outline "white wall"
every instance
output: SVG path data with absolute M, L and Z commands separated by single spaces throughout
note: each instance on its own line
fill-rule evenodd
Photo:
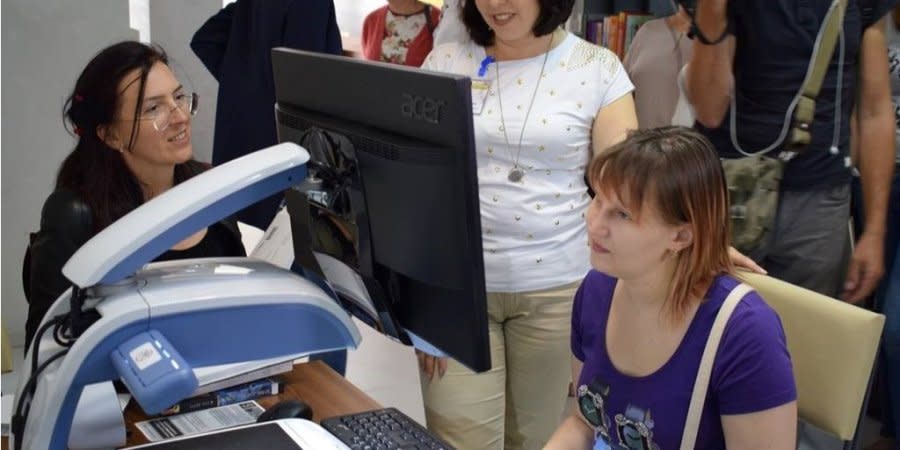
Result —
M 192 123 L 192 140 L 195 159 L 207 162 L 211 161 L 216 103 L 218 84 L 190 49 L 189 44 L 194 33 L 206 20 L 222 8 L 222 0 L 150 0 L 151 41 L 160 45 L 167 51 L 172 66 L 180 82 L 189 89 L 199 93 L 199 110 Z
M 129 6 L 129 23 L 130 27 L 138 32 L 139 36 L 138 40 L 141 42 L 149 42 L 151 37 L 150 32 L 149 1 L 151 0 L 128 0 Z
M 385 0 L 334 0 L 337 20 L 339 28 L 344 36 L 352 36 L 358 38 L 361 33 L 363 21 L 368 14 L 372 11 L 383 6 L 387 3 Z
M 62 123 L 62 107 L 80 70 L 100 48 L 120 40 L 137 38 L 137 33 L 129 28 L 128 2 L 117 0 L 4 0 L 2 4 L 2 151 L 2 202 L 2 288 L 0 294 L 3 321 L 13 343 L 20 345 L 24 340 L 24 325 L 27 307 L 22 290 L 21 275 L 21 260 L 25 250 L 29 232 L 37 229 L 43 200 L 51 191 L 58 166 L 73 146 L 75 140 L 65 132 Z
M 93 55 L 106 46 L 124 39 L 138 39 L 138 32 L 129 28 L 129 3 L 147 10 L 147 3 L 116 0 L 2 0 L 2 18 L 2 139 L 0 179 L 2 231 L 2 282 L 0 286 L 0 312 L 13 345 L 23 345 L 27 306 L 22 289 L 21 264 L 29 233 L 38 229 L 42 202 L 52 190 L 57 169 L 76 141 L 62 127 L 62 104 L 69 94 L 80 71 Z M 209 161 L 211 153 L 216 84 L 189 49 L 188 43 L 193 32 L 210 16 L 221 8 L 223 0 L 150 0 L 149 5 L 151 40 L 161 44 L 171 55 L 182 82 L 201 93 L 202 105 L 194 129 L 194 146 L 197 159 Z

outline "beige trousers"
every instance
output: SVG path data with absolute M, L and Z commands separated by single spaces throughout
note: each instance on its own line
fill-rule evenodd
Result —
M 492 370 L 478 375 L 451 359 L 444 377 L 430 381 L 421 376 L 423 394 L 428 428 L 460 450 L 541 449 L 558 425 L 565 404 L 571 373 L 570 329 L 572 304 L 579 282 L 546 290 L 518 293 L 488 293 L 489 334 L 491 349 Z

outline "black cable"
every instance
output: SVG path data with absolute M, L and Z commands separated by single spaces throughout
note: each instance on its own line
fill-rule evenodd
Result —
M 15 443 L 15 450 L 21 450 L 27 417 L 30 412 L 31 401 L 36 391 L 38 376 L 51 363 L 65 355 L 81 333 L 81 328 L 87 328 L 92 323 L 91 316 L 86 317 L 82 316 L 81 308 L 85 295 L 85 291 L 73 285 L 70 301 L 70 309 L 68 313 L 59 315 L 42 325 L 34 338 L 32 348 L 32 371 L 17 401 L 16 409 L 11 421 L 11 432 L 16 436 Z M 56 343 L 61 346 L 66 348 L 48 358 L 44 363 L 39 366 L 37 364 L 41 339 L 43 335 L 51 326 L 54 327 L 53 336 Z M 24 408 L 26 396 L 29 400 L 28 408 Z M 66 330 L 71 333 L 67 337 Z
M 38 366 L 38 356 L 40 345 L 40 341 L 44 333 L 52 326 L 56 326 L 60 318 L 65 316 L 57 316 L 52 319 L 46 323 L 41 326 L 35 336 L 32 342 L 32 356 L 31 373 L 33 373 L 37 370 Z
M 725 27 L 720 35 L 715 39 L 709 40 L 696 23 L 696 11 L 690 11 L 686 10 L 691 19 L 691 25 L 688 34 L 689 38 L 698 40 L 700 42 L 705 45 L 717 45 L 725 40 L 733 32 L 731 20 L 726 16 L 725 22 Z
M 67 336 L 65 331 L 67 326 L 67 321 L 63 320 L 58 322 L 53 332 L 53 336 L 55 341 L 59 346 L 64 347 L 70 347 L 74 344 L 75 340 L 68 336 Z
M 11 421 L 11 429 L 12 433 L 15 437 L 15 450 L 21 450 L 25 427 L 27 420 L 27 416 L 30 412 L 30 398 L 29 405 L 23 415 L 24 401 L 27 396 L 33 398 L 34 391 L 36 390 L 38 376 L 51 363 L 68 353 L 69 349 L 64 349 L 50 357 L 36 369 L 38 370 L 32 373 L 17 401 L 17 407 Z
M 40 351 L 40 344 L 43 336 L 50 327 L 54 327 L 54 337 L 56 340 L 56 331 L 61 325 L 65 323 L 68 314 L 61 314 L 53 318 L 42 325 L 37 332 L 32 342 L 32 356 L 31 373 L 28 381 L 22 391 L 18 400 L 15 413 L 11 422 L 11 426 L 13 433 L 21 438 L 27 416 L 20 413 L 25 397 L 32 397 L 36 388 L 36 383 L 37 377 L 46 365 L 66 353 L 68 349 L 54 355 L 46 361 L 40 366 L 38 366 L 38 359 Z M 20 448 L 21 439 L 16 439 L 16 447 Z M 12 422 L 21 422 L 13 427 Z M 67 347 L 70 345 L 63 345 Z
M 82 309 L 85 291 L 77 286 L 73 285 L 70 297 L 69 324 L 69 330 L 72 334 L 72 338 L 77 338 L 84 331 L 81 326 L 82 320 Z

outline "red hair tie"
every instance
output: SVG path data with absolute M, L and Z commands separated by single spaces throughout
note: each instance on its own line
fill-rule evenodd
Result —
M 80 102 L 84 100 L 84 97 L 78 94 L 76 94 L 75 96 L 74 94 L 74 99 L 76 102 Z
M 74 133 L 80 137 L 81 135 L 82 137 L 82 130 L 79 126 L 75 126 L 73 129 Z

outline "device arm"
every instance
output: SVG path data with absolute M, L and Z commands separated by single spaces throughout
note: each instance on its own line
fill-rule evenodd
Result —
M 301 182 L 305 177 L 308 153 L 298 145 L 291 143 L 282 143 L 250 154 L 221 165 L 177 185 L 116 221 L 81 247 L 63 267 L 63 273 L 75 286 L 88 287 L 100 283 L 114 283 L 132 274 L 143 265 L 198 230 L 275 193 Z
M 334 300 L 313 283 L 294 274 L 263 262 L 242 258 L 210 260 L 187 260 L 156 264 L 136 275 L 133 286 L 119 286 L 121 293 L 109 295 L 96 307 L 101 317 L 68 349 L 61 347 L 49 336 L 42 337 L 40 361 L 46 361 L 65 350 L 66 354 L 49 365 L 40 375 L 37 389 L 32 397 L 24 431 L 13 439 L 23 439 L 24 449 L 65 449 L 78 401 L 84 385 L 120 378 L 109 355 L 120 345 L 135 336 L 148 330 L 156 330 L 165 337 L 191 367 L 215 365 L 356 347 L 360 341 L 359 333 L 349 316 Z M 157 401 L 175 403 L 181 398 L 165 398 Z M 30 378 L 30 368 L 26 365 L 22 379 Z M 64 296 L 57 305 L 68 304 Z M 17 397 L 23 395 L 21 382 Z

